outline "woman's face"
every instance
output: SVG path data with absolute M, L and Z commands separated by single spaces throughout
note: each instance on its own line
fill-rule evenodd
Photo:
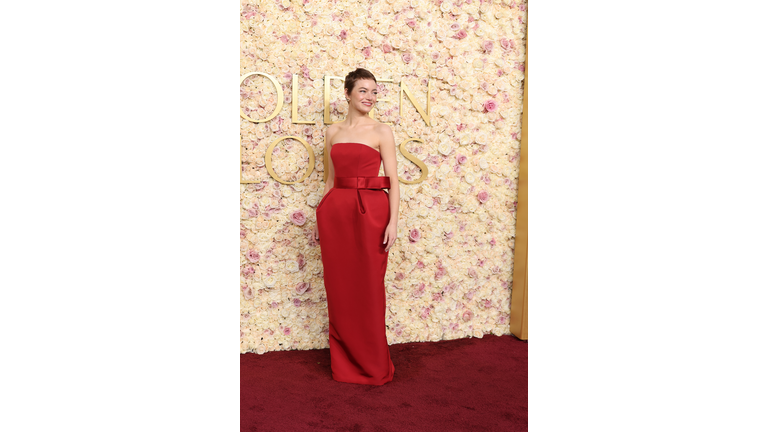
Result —
M 376 103 L 378 90 L 376 82 L 370 79 L 362 79 L 356 81 L 353 89 L 351 93 L 346 95 L 350 98 L 349 103 L 350 109 L 354 107 L 361 112 L 368 113 Z

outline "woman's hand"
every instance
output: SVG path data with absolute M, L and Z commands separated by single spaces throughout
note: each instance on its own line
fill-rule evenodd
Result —
M 397 237 L 397 223 L 390 223 L 387 227 L 385 231 L 384 240 L 383 242 L 386 246 L 384 251 L 389 251 Z

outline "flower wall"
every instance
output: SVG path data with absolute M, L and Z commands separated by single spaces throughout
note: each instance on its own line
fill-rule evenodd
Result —
M 242 179 L 256 183 L 241 185 L 241 352 L 328 348 L 328 317 L 319 244 L 314 241 L 315 209 L 323 194 L 324 111 L 324 75 L 342 77 L 359 66 L 370 70 L 381 81 L 375 119 L 392 124 L 397 145 L 410 138 L 422 139 L 405 144 L 407 149 L 428 166 L 428 179 L 416 184 L 400 183 L 401 196 L 398 238 L 390 253 L 386 280 L 388 342 L 397 343 L 509 334 L 509 323 L 525 54 L 526 3 L 508 0 L 422 1 L 245 0 L 241 6 L 241 75 L 257 71 L 276 77 L 283 92 L 284 106 L 274 118 L 261 124 L 241 119 Z M 252 76 L 241 85 L 241 110 L 253 119 L 267 119 L 278 105 L 276 87 L 264 76 Z M 271 177 L 265 165 L 265 151 L 278 137 L 291 135 L 303 137 L 314 151 L 315 163 L 311 168 L 304 144 L 294 139 L 282 140 L 274 149 L 271 162 L 277 175 L 285 181 L 299 180 L 309 168 L 313 172 L 302 182 L 286 186 Z M 331 80 L 330 109 L 332 121 L 343 120 L 347 110 L 342 80 Z M 431 90 L 430 127 L 405 95 L 400 116 L 400 84 L 405 84 L 425 110 L 428 85 Z M 398 151 L 398 173 L 405 180 L 417 180 L 422 171 Z M 298 74 L 298 119 L 312 124 L 292 123 L 292 74 Z

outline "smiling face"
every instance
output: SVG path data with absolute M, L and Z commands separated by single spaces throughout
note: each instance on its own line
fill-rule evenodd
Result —
M 349 98 L 349 105 L 350 109 L 354 107 L 360 112 L 367 113 L 372 109 L 376 102 L 377 98 L 378 90 L 376 82 L 370 79 L 360 79 L 356 81 L 351 93 L 347 93 L 347 97 Z

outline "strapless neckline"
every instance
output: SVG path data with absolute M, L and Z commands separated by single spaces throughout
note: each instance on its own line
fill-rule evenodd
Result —
M 353 142 L 341 142 L 339 143 L 333 144 L 332 149 L 333 147 L 334 146 L 340 144 L 356 144 L 361 145 L 370 149 L 375 152 L 380 154 L 380 152 L 372 147 L 365 144 Z

